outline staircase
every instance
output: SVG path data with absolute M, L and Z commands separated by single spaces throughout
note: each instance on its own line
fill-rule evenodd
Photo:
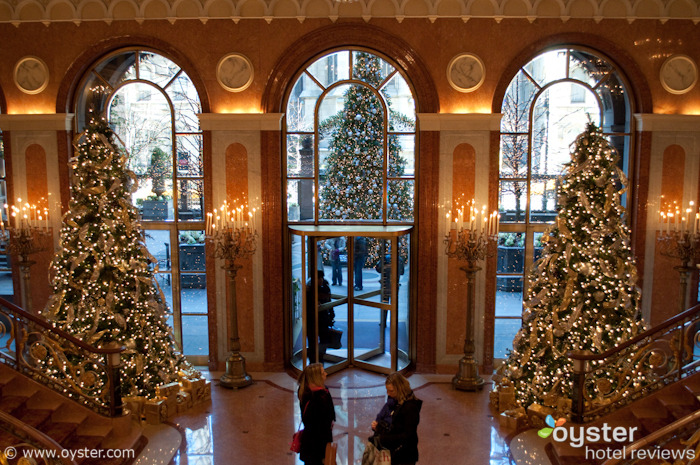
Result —
M 33 448 L 46 450 L 50 444 L 57 445 L 57 455 L 64 448 L 63 454 L 68 459 L 56 463 L 87 465 L 128 465 L 133 463 L 145 446 L 147 441 L 143 435 L 141 427 L 132 420 L 129 414 L 112 418 L 101 415 L 62 395 L 0 363 L 0 435 L 0 453 L 7 447 L 29 442 L 33 444 Z M 19 454 L 14 463 L 22 456 L 22 448 L 18 447 Z M 27 431 L 34 433 L 28 442 Z M 12 421 L 1 421 L 8 418 Z
M 622 427 L 625 432 L 634 431 L 632 441 L 619 442 L 615 441 L 607 442 L 603 441 L 585 442 L 585 447 L 572 447 L 568 441 L 552 441 L 547 447 L 547 453 L 553 465 L 608 465 L 628 463 L 651 465 L 666 463 L 674 463 L 673 459 L 666 460 L 651 458 L 647 455 L 635 462 L 631 453 L 631 448 L 647 448 L 656 444 L 660 450 L 676 451 L 677 455 L 686 449 L 686 445 L 681 443 L 680 437 L 689 436 L 700 429 L 700 372 L 684 378 L 622 408 L 593 421 L 575 426 L 576 432 L 582 427 L 586 432 L 589 428 L 598 427 L 601 431 L 604 423 L 611 428 Z M 621 459 L 624 445 L 629 459 Z M 683 461 L 687 464 L 700 464 L 700 457 L 697 461 Z M 594 456 L 595 450 L 599 452 Z
M 120 384 L 120 356 L 124 348 L 116 344 L 94 347 L 56 328 L 38 316 L 29 313 L 0 297 L 0 465 L 26 463 L 74 465 L 128 465 L 133 463 L 146 444 L 140 425 L 132 421 L 132 415 L 123 408 Z M 26 461 L 24 457 L 39 459 Z
M 565 431 L 554 431 L 552 442 L 545 447 L 553 465 L 642 465 L 668 464 L 681 465 L 700 464 L 700 305 L 697 305 L 601 354 L 578 352 L 569 353 L 573 368 L 573 384 L 571 420 L 564 425 Z M 619 427 L 617 439 L 612 432 Z M 578 436 L 577 440 L 571 441 L 573 435 Z M 693 457 L 697 449 L 699 458 Z

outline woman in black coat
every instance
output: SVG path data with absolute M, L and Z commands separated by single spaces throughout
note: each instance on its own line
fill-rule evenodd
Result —
M 414 465 L 418 460 L 418 440 L 417 429 L 420 419 L 420 412 L 423 402 L 415 396 L 407 379 L 399 373 L 395 372 L 388 376 L 386 382 L 387 395 L 397 401 L 393 411 L 391 424 L 388 430 L 375 436 L 379 447 L 389 449 L 391 456 L 391 465 Z
M 325 457 L 326 445 L 332 442 L 332 427 L 336 417 L 332 398 L 328 390 L 325 386 L 325 382 L 327 375 L 321 363 L 314 363 L 307 366 L 301 374 L 298 381 L 299 385 L 298 394 L 304 427 L 301 437 L 300 459 L 307 465 L 322 465 Z

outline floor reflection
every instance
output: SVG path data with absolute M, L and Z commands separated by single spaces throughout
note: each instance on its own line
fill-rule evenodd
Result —
M 180 465 L 244 464 L 259 465 L 301 465 L 297 455 L 289 451 L 289 442 L 299 423 L 300 416 L 294 379 L 285 373 L 252 373 L 255 383 L 251 386 L 236 391 L 215 386 L 220 373 L 213 373 L 212 404 L 198 407 L 172 421 L 181 433 L 183 441 L 171 464 Z M 488 406 L 489 384 L 480 392 L 473 393 L 453 390 L 450 383 L 452 375 L 426 375 L 414 374 L 408 378 L 418 397 L 423 400 L 419 430 L 419 463 L 426 464 L 448 463 L 452 465 L 515 465 L 511 458 L 506 431 L 502 431 Z M 334 430 L 334 440 L 338 445 L 337 465 L 360 465 L 365 444 L 371 432 L 369 425 L 385 401 L 384 376 L 353 369 L 348 369 L 332 375 L 327 380 L 336 408 L 337 421 Z

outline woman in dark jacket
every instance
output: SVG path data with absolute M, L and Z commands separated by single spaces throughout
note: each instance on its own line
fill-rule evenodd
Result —
M 300 459 L 307 465 L 322 465 L 325 457 L 326 444 L 332 442 L 332 427 L 336 417 L 332 398 L 325 384 L 327 374 L 321 363 L 314 363 L 307 366 L 301 374 L 298 380 L 299 385 L 298 394 L 304 427 L 301 438 Z
M 393 410 L 391 423 L 388 431 L 376 435 L 379 447 L 389 449 L 391 456 L 391 465 L 414 465 L 418 460 L 418 440 L 417 429 L 420 419 L 420 413 L 422 401 L 415 397 L 408 380 L 399 373 L 395 372 L 388 376 L 386 382 L 387 396 L 396 400 L 396 405 Z

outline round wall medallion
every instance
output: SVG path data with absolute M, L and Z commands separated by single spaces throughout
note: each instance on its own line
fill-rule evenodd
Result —
M 485 67 L 482 60 L 478 56 L 468 53 L 458 55 L 451 60 L 447 68 L 447 77 L 450 84 L 454 89 L 460 92 L 471 92 L 476 90 L 483 84 L 485 77 Z
M 661 65 L 660 76 L 661 83 L 665 90 L 673 94 L 683 94 L 691 90 L 696 85 L 698 78 L 698 71 L 696 63 L 690 57 L 683 55 L 675 55 L 670 57 Z
M 245 90 L 253 82 L 253 66 L 250 60 L 242 54 L 236 53 L 232 53 L 222 57 L 218 64 L 216 75 L 218 81 L 223 88 L 231 92 L 239 92 Z
M 14 78 L 16 86 L 23 92 L 29 94 L 37 94 L 41 92 L 47 87 L 49 80 L 49 73 L 48 68 L 44 61 L 37 57 L 31 56 L 26 56 L 18 61 L 14 69 Z

